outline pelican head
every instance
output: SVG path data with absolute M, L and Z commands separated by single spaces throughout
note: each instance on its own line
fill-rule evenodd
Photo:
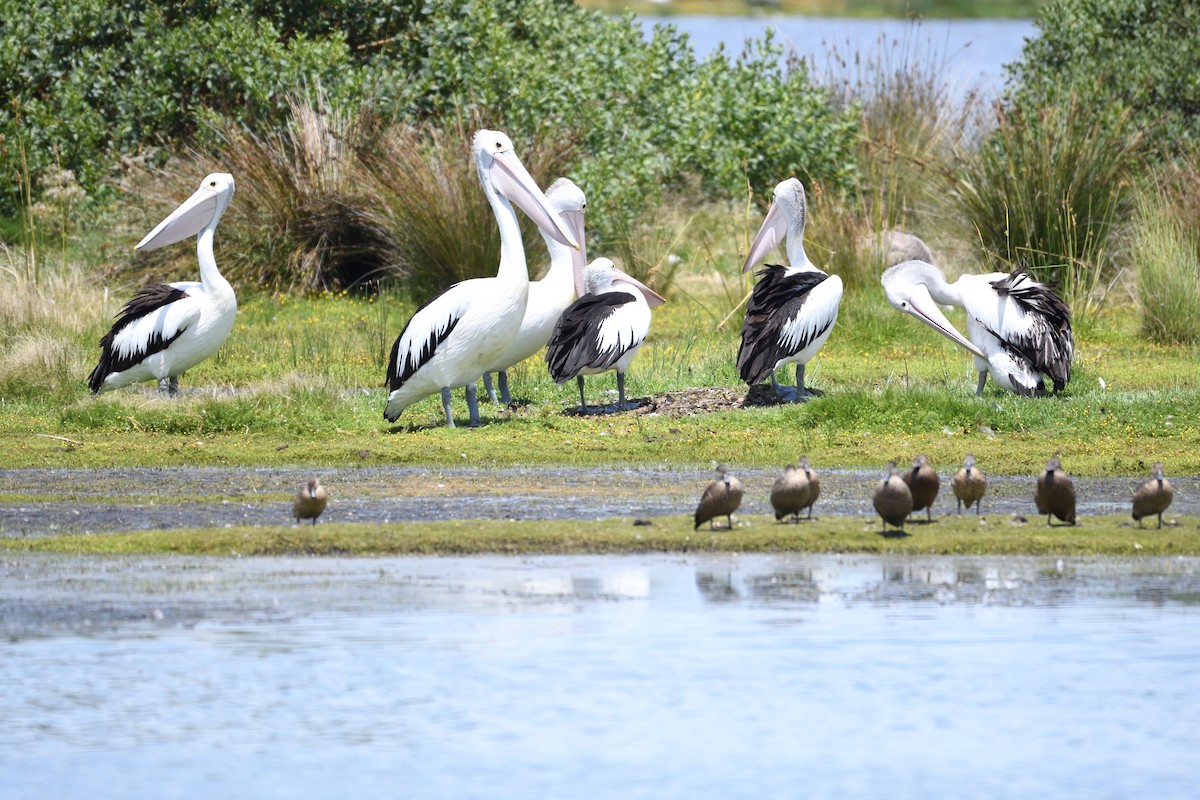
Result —
M 884 272 L 881 280 L 889 303 L 898 310 L 915 317 L 978 357 L 987 360 L 987 355 L 956 329 L 945 316 L 931 296 L 929 286 L 939 288 L 948 286 L 944 274 L 934 265 L 921 261 L 907 261 L 890 268 Z
M 776 185 L 770 207 L 749 249 L 743 271 L 748 271 L 783 241 L 787 240 L 789 250 L 788 255 L 793 267 L 798 267 L 808 260 L 803 251 L 802 240 L 806 222 L 806 195 L 802 184 L 797 178 L 790 178 Z M 793 240 L 799 251 L 793 256 Z
M 212 173 L 205 177 L 196 191 L 160 223 L 135 246 L 135 250 L 150 251 L 187 239 L 210 226 L 214 227 L 231 200 L 234 192 L 234 177 L 227 173 Z
M 585 237 L 585 215 L 587 208 L 587 201 L 583 192 L 574 182 L 567 178 L 559 178 L 546 190 L 546 196 L 554 210 L 559 214 L 580 246 L 571 252 L 574 283 L 577 297 L 582 297 L 586 292 L 584 284 L 584 274 L 587 264 Z M 548 243 L 555 239 L 548 234 L 543 234 Z
M 632 286 L 642 294 L 651 309 L 665 303 L 665 299 L 641 282 L 621 270 L 608 258 L 601 257 L 594 260 L 587 268 L 584 281 L 587 293 L 596 294 L 602 293 L 617 283 L 623 283 Z
M 481 182 L 489 195 L 495 195 L 516 205 L 530 217 L 541 230 L 563 244 L 578 249 L 580 245 L 514 152 L 512 140 L 500 131 L 481 130 L 476 132 L 473 145 L 474 155 Z

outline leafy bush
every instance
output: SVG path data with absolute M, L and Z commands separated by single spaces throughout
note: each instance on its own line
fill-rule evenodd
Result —
M 218 114 L 266 125 L 283 117 L 285 92 L 317 78 L 330 88 L 352 80 L 347 43 L 336 33 L 319 38 L 296 35 L 285 40 L 270 20 L 254 16 L 247 4 L 214 0 L 174 3 L 140 0 L 118 3 L 90 0 L 63 3 L 50 0 L 0 0 L 0 97 L 6 98 L 0 110 L 0 168 L 6 189 L 0 195 L 0 213 L 11 214 L 22 199 L 17 192 L 21 173 L 37 175 L 55 166 L 74 170 L 83 186 L 91 192 L 109 175 L 117 156 L 164 142 L 181 142 L 196 131 L 202 114 Z
M 1040 36 L 1028 39 L 1021 60 L 1010 67 L 1014 101 L 1020 108 L 1031 109 L 1057 104 L 1070 97 L 1079 97 L 1077 112 L 1102 121 L 1129 109 L 1134 125 L 1145 132 L 1145 143 L 1174 152 L 1180 142 L 1200 145 L 1200 83 L 1196 79 L 1196 66 L 1200 57 L 1200 4 L 1167 0 L 1052 0 L 1037 18 Z

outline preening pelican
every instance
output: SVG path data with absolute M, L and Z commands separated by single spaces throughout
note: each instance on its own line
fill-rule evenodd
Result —
M 178 395 L 178 376 L 216 352 L 230 335 L 236 314 L 236 296 L 230 284 L 219 272 L 212 249 L 217 223 L 233 197 L 234 177 L 226 173 L 213 173 L 204 178 L 196 192 L 161 222 L 135 246 L 135 250 L 149 251 L 198 235 L 197 250 L 201 281 L 156 284 L 143 288 L 123 307 L 110 331 L 100 340 L 102 354 L 87 383 L 93 393 L 155 378 L 173 396 Z
M 747 271 L 784 240 L 789 266 L 765 265 L 750 298 L 742 331 L 737 366 L 742 379 L 751 387 L 770 378 L 777 395 L 800 403 L 822 393 L 804 386 L 805 366 L 826 342 L 835 323 L 843 293 L 843 285 L 840 277 L 822 272 L 809 261 L 803 246 L 803 237 L 806 221 L 806 203 L 804 187 L 798 179 L 792 178 L 778 184 L 769 210 L 749 250 L 743 271 Z M 796 363 L 796 388 L 780 387 L 773 374 L 780 366 Z
M 519 331 L 529 296 L 528 272 L 514 202 L 543 230 L 570 247 L 580 246 L 515 154 L 510 138 L 499 131 L 479 130 L 474 137 L 473 152 L 481 183 L 495 214 L 501 235 L 501 258 L 496 278 L 475 278 L 452 285 L 415 312 L 393 345 L 387 374 L 390 392 L 383 416 L 393 422 L 407 406 L 440 390 L 448 428 L 454 426 L 450 403 L 450 389 L 465 385 L 472 426 L 480 422 L 474 382 L 502 355 Z
M 976 394 L 981 394 L 988 374 L 1003 388 L 1028 396 L 1045 395 L 1047 378 L 1055 392 L 1063 390 L 1069 380 L 1074 347 L 1069 309 L 1049 285 L 1031 279 L 1021 267 L 1010 274 L 963 275 L 951 284 L 937 267 L 922 261 L 906 261 L 883 272 L 882 281 L 888 301 L 895 308 L 924 322 L 972 353 L 979 376 Z M 935 304 L 953 305 L 966 311 L 969 340 L 953 327 Z
M 587 264 L 584 224 L 587 203 L 583 191 L 569 179 L 559 178 L 545 192 L 550 204 L 561 216 L 578 243 L 579 248 L 569 248 L 543 231 L 542 235 L 550 255 L 550 268 L 542 279 L 530 282 L 528 304 L 518 333 L 507 351 L 484 372 L 484 383 L 492 402 L 498 401 L 490 380 L 491 371 L 498 372 L 501 400 L 507 406 L 511 401 L 506 370 L 530 357 L 546 346 L 563 311 L 577 298 L 584 295 L 583 276 Z
M 548 346 L 546 361 L 553 379 L 559 385 L 574 377 L 578 382 L 582 413 L 587 414 L 583 376 L 616 369 L 617 374 L 618 396 L 617 410 L 626 410 L 635 406 L 626 402 L 624 383 L 625 373 L 649 331 L 652 308 L 665 303 L 665 299 L 639 281 L 620 270 L 608 258 L 598 258 L 587 267 L 584 280 L 586 293 L 567 308 L 556 325 Z

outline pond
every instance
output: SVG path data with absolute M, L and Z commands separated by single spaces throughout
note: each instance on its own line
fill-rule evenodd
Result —
M 864 63 L 873 62 L 899 67 L 907 59 L 915 63 L 932 61 L 945 77 L 951 98 L 959 102 L 974 88 L 986 99 L 993 99 L 1003 90 L 1005 65 L 1019 60 L 1025 40 L 1039 35 L 1031 19 L 939 19 L 911 22 L 900 19 L 866 19 L 799 17 L 739 17 L 692 15 L 673 17 L 643 17 L 641 22 L 648 32 L 657 24 L 670 24 L 687 34 L 698 56 L 704 57 L 723 44 L 728 55 L 741 53 L 746 39 L 761 39 L 769 27 L 774 29 L 777 41 L 810 63 L 818 77 L 827 74 L 834 51 L 853 65 L 856 53 Z
M 310 559 L 94 558 L 10 554 L 0 566 L 0 781 L 5 799 L 173 797 L 793 797 L 1193 797 L 1200 778 L 1200 635 L 1200 559 L 901 558 L 805 556 Z

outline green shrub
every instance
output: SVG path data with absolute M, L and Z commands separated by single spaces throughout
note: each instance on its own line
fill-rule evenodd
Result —
M 1176 152 L 1179 144 L 1200 144 L 1200 82 L 1195 79 L 1200 58 L 1200 4 L 1170 0 L 1054 0 L 1046 5 L 1036 21 L 1041 34 L 1026 41 L 1021 60 L 1010 66 L 1014 103 L 1027 110 L 1057 104 L 1073 96 L 1081 99 L 1075 111 L 1093 120 L 1106 120 L 1128 108 L 1135 126 L 1146 133 L 1145 144 Z

